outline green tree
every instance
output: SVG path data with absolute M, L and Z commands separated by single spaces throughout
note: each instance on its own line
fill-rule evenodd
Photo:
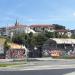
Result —
M 55 30 L 65 29 L 65 26 L 57 24 L 53 24 L 55 28 Z
M 62 34 L 60 38 L 70 38 L 65 34 L 63 36 Z
M 48 38 L 43 34 L 39 34 L 35 37 L 36 45 L 40 45 L 39 46 L 44 44 L 44 43 Z
M 55 38 L 60 38 L 60 34 L 59 36 L 58 32 L 55 32 Z
M 31 32 L 28 34 L 30 39 L 31 38 L 33 37 L 33 33 Z
M 19 44 L 24 44 L 24 42 L 25 40 L 23 35 L 15 35 L 12 39 L 13 42 Z
M 34 35 L 31 33 L 27 34 L 15 35 L 12 40 L 13 42 L 19 44 L 23 44 L 27 46 L 25 47 L 29 47 L 28 48 L 32 46 L 33 47 L 38 46 L 42 46 L 44 42 L 49 38 L 45 36 L 47 35 L 45 35 L 41 33 L 36 36 L 32 36 Z
M 75 39 L 75 35 L 74 34 L 70 37 L 74 39 Z
M 15 35 L 12 39 L 13 42 L 18 44 L 25 45 L 27 47 L 30 45 L 32 37 L 33 37 L 33 34 L 31 33 L 27 34 L 23 34 Z
M 8 43 L 7 39 L 4 44 L 4 50 L 8 50 L 10 47 L 8 44 Z
M 50 38 L 51 38 L 55 37 L 55 33 L 54 32 L 50 32 L 46 31 L 45 33 L 45 37 Z

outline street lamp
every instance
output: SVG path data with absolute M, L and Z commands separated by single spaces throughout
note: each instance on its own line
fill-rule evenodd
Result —
M 13 32 L 11 32 L 10 34 L 11 42 L 13 37 Z
M 29 50 L 24 46 L 25 52 L 25 56 L 27 62 L 28 60 L 28 54 Z
M 37 47 L 35 45 L 34 50 L 37 50 Z
M 37 52 L 35 52 L 37 49 L 36 45 L 34 48 L 34 52 L 33 54 L 34 54 L 35 57 L 35 54 L 34 53 L 35 53 Z

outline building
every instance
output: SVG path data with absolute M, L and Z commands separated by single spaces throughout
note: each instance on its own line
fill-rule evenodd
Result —
M 71 53 L 72 54 L 75 55 L 75 39 L 64 39 L 64 38 L 60 38 L 60 39 L 59 38 L 51 38 L 46 41 L 43 45 L 43 47 L 42 47 L 42 54 L 43 56 L 52 56 L 52 55 L 55 55 L 56 56 L 56 55 L 58 56 L 62 54 L 63 55 L 67 54 L 68 56 Z M 60 53 L 62 53 L 60 54 Z M 73 53 L 74 53 L 74 54 Z M 52 55 L 51 55 L 52 54 Z
M 56 57 L 54 58 L 59 57 L 64 53 L 62 51 L 58 50 L 53 50 L 49 52 L 51 56 L 52 57 Z
M 7 36 L 7 28 L 5 27 L 1 28 L 0 29 L 0 36 Z
M 28 33 L 33 32 L 31 33 L 35 33 L 35 31 L 31 29 L 30 28 L 29 26 L 20 24 L 16 21 L 15 25 L 10 27 L 8 27 L 7 32 L 8 30 L 7 34 L 8 32 L 8 36 L 13 36 L 15 34 Z
M 36 32 L 46 32 L 44 31 L 54 32 L 54 26 L 53 25 L 43 24 L 34 24 L 36 25 L 31 25 L 30 28 L 34 30 Z
M 4 38 L 0 38 L 0 59 L 5 59 L 5 55 L 4 44 L 6 39 Z
M 75 30 L 71 30 L 72 35 L 75 35 Z
M 63 29 L 59 30 L 55 30 L 55 32 L 59 33 L 58 34 L 59 39 L 61 35 L 62 36 L 66 35 L 67 37 L 71 37 L 72 35 L 71 31 L 70 30 Z
M 0 45 L 0 59 L 5 59 L 5 54 L 4 47 L 1 43 Z
M 6 51 L 6 59 L 25 59 L 25 53 L 26 51 L 25 46 L 20 45 L 12 43 L 9 43 L 10 47 L 10 49 Z

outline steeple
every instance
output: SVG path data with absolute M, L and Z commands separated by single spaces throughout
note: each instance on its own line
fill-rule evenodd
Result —
M 16 19 L 15 26 L 18 26 L 19 24 L 19 23 Z

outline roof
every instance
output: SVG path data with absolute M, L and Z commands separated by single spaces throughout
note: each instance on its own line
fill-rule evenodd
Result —
M 57 44 L 75 44 L 75 39 L 70 39 L 58 38 L 49 38 L 51 39 L 55 41 L 56 41 Z
M 10 49 L 24 49 L 24 46 L 18 44 L 12 43 L 8 43 L 9 46 L 10 44 Z
M 35 24 L 30 26 L 31 27 L 43 27 L 48 28 L 49 27 L 53 28 L 55 27 L 49 24 Z
M 56 32 L 68 32 L 70 30 L 61 29 L 60 30 L 56 30 Z
M 14 26 L 8 27 L 8 29 L 12 29 L 21 28 L 27 27 L 27 25 L 16 25 L 18 26 Z
M 6 30 L 5 26 L 4 28 L 0 28 L 0 31 L 6 31 Z

